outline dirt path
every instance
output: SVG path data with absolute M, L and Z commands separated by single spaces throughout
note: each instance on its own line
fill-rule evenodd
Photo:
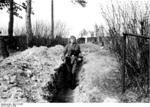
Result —
M 116 59 L 108 50 L 104 49 L 99 49 L 99 51 L 89 53 L 86 57 L 86 64 L 84 64 L 83 68 L 80 74 L 79 75 L 80 85 L 75 89 L 74 94 L 74 102 L 119 102 L 119 100 L 118 96 L 120 92 L 120 86 L 118 78 L 117 78 L 119 74 L 118 68 L 118 64 Z

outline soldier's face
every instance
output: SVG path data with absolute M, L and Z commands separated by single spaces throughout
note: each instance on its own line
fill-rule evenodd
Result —
M 71 38 L 70 43 L 73 44 L 74 42 L 73 38 L 72 40 Z

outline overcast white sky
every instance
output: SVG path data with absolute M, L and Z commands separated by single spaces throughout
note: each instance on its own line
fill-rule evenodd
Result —
M 104 21 L 102 19 L 100 11 L 100 2 L 105 4 L 106 0 L 87 0 L 88 4 L 87 3 L 87 7 L 84 8 L 77 4 L 76 5 L 71 2 L 71 0 L 54 0 L 54 11 L 55 21 L 61 20 L 60 21 L 66 24 L 70 31 L 70 34 L 78 35 L 80 31 L 84 28 L 88 30 L 93 29 L 93 25 L 96 23 L 101 24 L 99 23 L 104 23 Z M 33 23 L 37 20 L 37 21 L 40 20 L 46 23 L 51 23 L 51 0 L 33 0 L 33 7 L 35 15 L 32 15 L 32 19 Z M 5 12 L 7 11 L 2 10 L 4 11 L 0 11 L 0 28 L 4 26 L 7 30 L 8 22 L 8 13 Z M 15 22 L 14 24 L 15 28 L 16 26 L 21 27 L 19 26 L 24 26 L 25 20 L 17 18 L 15 18 Z M 17 2 L 24 1 L 26 0 L 13 0 Z M 25 12 L 23 10 L 22 15 L 23 16 L 25 16 Z
M 101 15 L 100 8 L 100 4 L 102 5 L 106 5 L 110 3 L 112 1 L 110 0 L 87 0 L 88 3 L 86 7 L 84 8 L 77 4 L 76 5 L 71 2 L 71 0 L 54 0 L 54 11 L 55 21 L 60 21 L 66 24 L 67 27 L 69 28 L 70 34 L 78 35 L 80 31 L 84 28 L 88 30 L 93 30 L 94 23 L 95 24 L 103 24 L 105 23 Z M 33 0 L 33 8 L 35 15 L 32 15 L 32 23 L 34 23 L 36 21 L 43 21 L 44 23 L 51 24 L 51 0 Z M 9 19 L 8 13 L 5 12 L 7 11 L 2 10 L 4 11 L 0 11 L 0 28 L 4 26 L 7 30 L 8 22 L 8 17 Z M 15 21 L 14 26 L 17 27 L 24 26 L 25 20 L 23 19 L 15 18 Z M 26 1 L 24 0 L 13 0 L 19 3 L 21 1 Z M 24 15 L 25 17 L 25 13 L 24 11 L 21 13 L 23 17 Z M 119 0 L 121 1 L 123 0 Z

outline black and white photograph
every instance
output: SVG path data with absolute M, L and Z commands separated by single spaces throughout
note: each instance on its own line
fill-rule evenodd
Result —
M 42 106 L 49 103 L 48 107 L 52 104 L 65 104 L 71 103 L 70 107 L 75 104 L 97 104 L 100 106 L 105 106 L 103 104 L 131 104 L 140 103 L 145 104 L 150 103 L 150 24 L 150 0 L 0 0 L 0 107 L 11 107 L 22 106 L 26 104 L 32 104 L 32 106 L 40 104 Z

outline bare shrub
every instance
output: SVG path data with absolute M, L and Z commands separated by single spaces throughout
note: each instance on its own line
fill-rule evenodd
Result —
M 121 37 L 123 37 L 122 33 L 129 33 L 140 34 L 144 36 L 148 36 L 150 32 L 149 31 L 149 22 L 150 16 L 149 18 L 150 8 L 150 2 L 148 1 L 124 1 L 120 2 L 116 1 L 118 2 L 112 2 L 110 6 L 104 7 L 101 8 L 101 11 L 104 18 L 105 19 L 108 26 L 110 39 L 111 43 L 111 50 L 112 50 L 117 53 L 119 58 L 122 63 L 123 59 L 123 41 L 122 43 L 123 38 Z M 127 50 L 126 48 L 127 55 L 126 64 L 127 84 L 126 84 L 128 89 L 140 90 L 134 92 L 139 92 L 138 94 L 141 96 L 145 95 L 146 88 L 147 86 L 146 82 L 147 78 L 148 64 L 149 54 L 148 41 L 143 39 L 131 37 L 127 38 Z
M 49 46 L 47 47 L 53 46 L 57 44 L 66 45 L 67 41 L 68 42 L 67 38 L 64 37 L 67 37 L 68 33 L 69 33 L 67 27 L 63 22 L 59 21 L 56 22 L 55 26 L 55 30 L 54 34 L 55 38 L 51 38 L 51 27 L 50 25 L 45 23 L 41 21 L 36 21 L 33 25 L 32 30 L 33 32 L 32 41 L 29 42 L 29 47 L 36 46 Z M 23 48 L 27 47 L 23 45 L 28 45 L 24 42 L 26 42 L 26 32 L 24 28 L 25 27 L 15 27 L 14 31 L 14 35 L 18 37 L 14 37 L 17 38 L 17 42 L 19 42 L 16 44 L 20 45 L 17 47 L 25 47 Z M 23 37 L 20 37 L 21 36 Z M 18 39 L 19 38 L 21 39 Z M 23 40 L 25 41 L 22 41 Z

